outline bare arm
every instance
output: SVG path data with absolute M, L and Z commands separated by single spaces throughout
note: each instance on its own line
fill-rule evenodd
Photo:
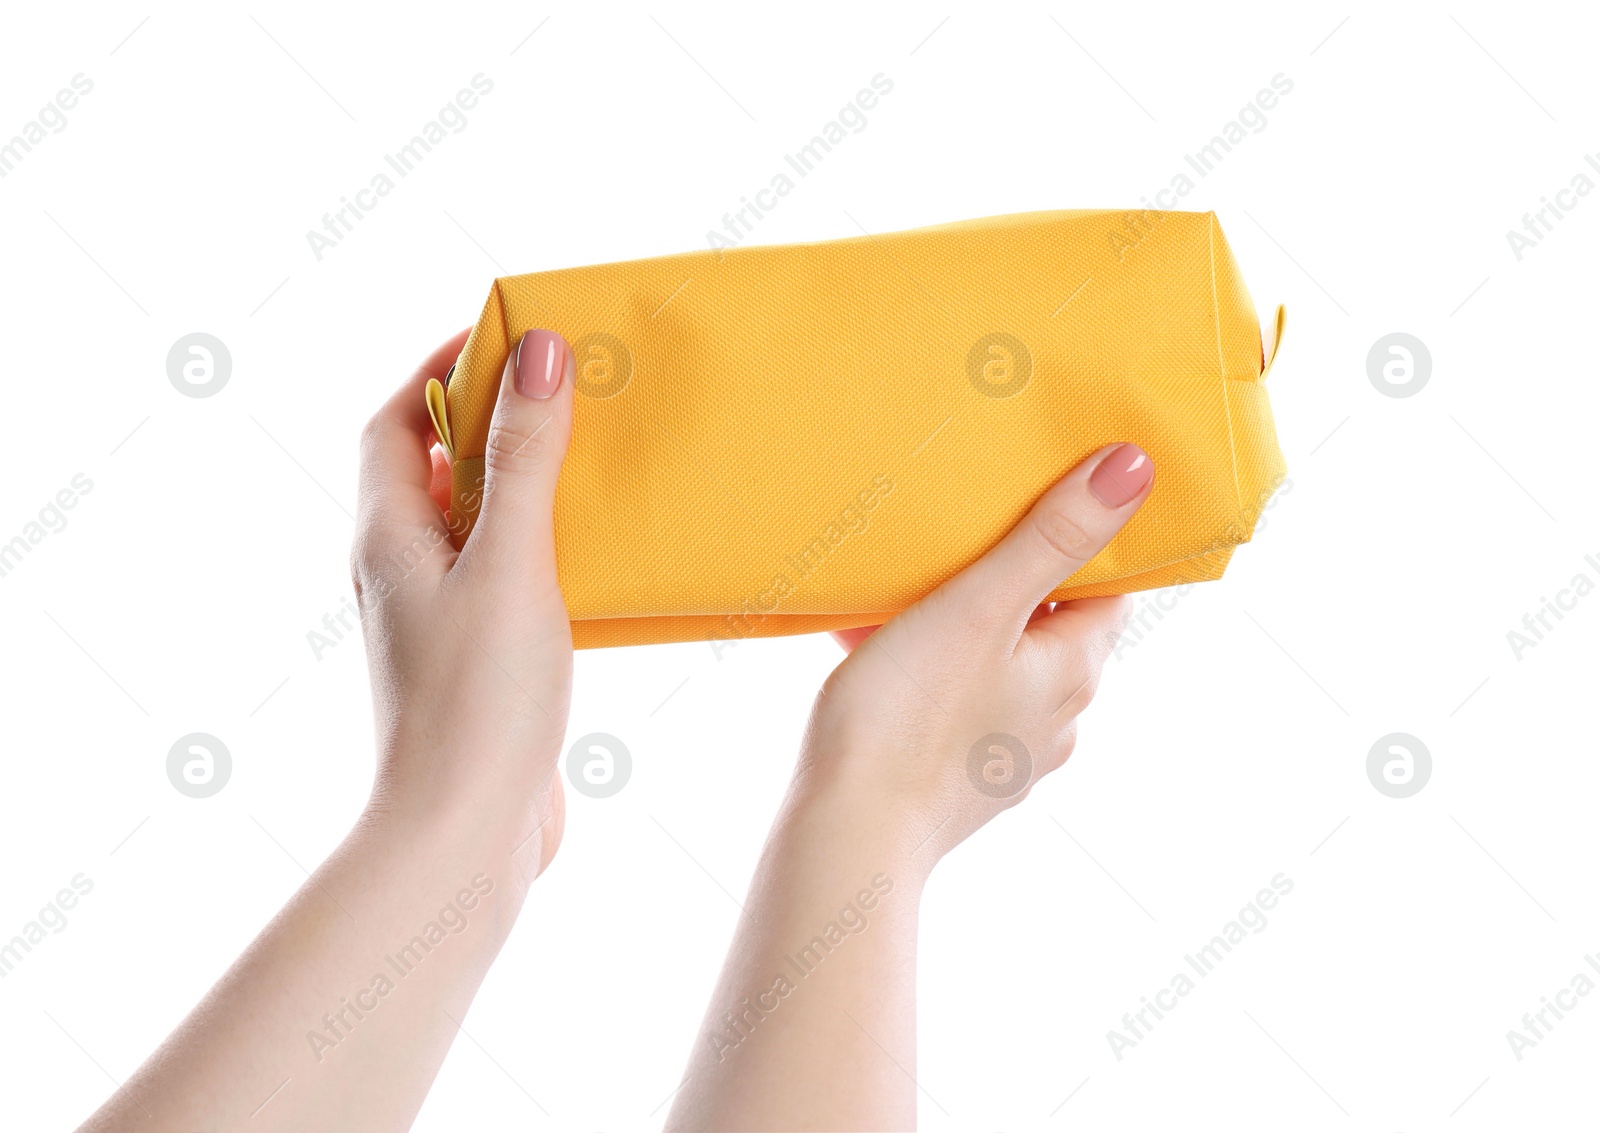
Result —
M 509 359 L 496 411 L 481 520 L 458 556 L 436 497 L 422 385 L 446 372 L 465 335 L 443 345 L 372 421 L 364 435 L 359 526 L 352 564 L 374 688 L 380 762 L 371 801 L 346 839 L 155 1053 L 82 1127 L 91 1132 L 134 1129 L 401 1130 L 410 1127 L 481 982 L 523 906 L 530 885 L 557 849 L 564 819 L 557 763 L 563 741 L 571 679 L 570 626 L 556 581 L 551 517 L 556 478 L 571 427 L 571 353 L 559 338 L 531 331 L 518 368 Z
M 792 791 L 768 839 L 733 944 L 704 1019 L 668 1129 L 900 1129 L 915 1126 L 915 975 L 918 908 L 925 870 L 906 840 L 799 787 Z
M 772 830 L 668 1125 L 668 1129 L 914 1129 L 917 1114 L 915 982 L 918 905 L 929 872 L 940 858 L 995 815 L 1020 801 L 1036 779 L 1065 762 L 1076 739 L 1076 716 L 1086 706 L 1125 615 L 1121 598 L 1089 599 L 1049 606 L 1045 596 L 1104 546 L 1147 498 L 1151 483 L 1148 457 L 1131 445 L 1098 452 L 1043 496 L 1030 514 L 986 557 L 874 633 L 839 635 L 854 650 L 831 676 L 813 712 L 794 782 Z

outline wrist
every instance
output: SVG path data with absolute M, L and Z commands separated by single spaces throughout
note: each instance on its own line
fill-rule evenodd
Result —
M 359 819 L 350 838 L 371 845 L 430 875 L 488 876 L 503 895 L 519 910 L 531 883 L 547 863 L 547 852 L 552 855 L 562 825 L 561 813 L 552 813 L 548 791 L 539 795 L 540 806 L 527 796 L 487 798 L 443 792 L 424 798 L 414 792 L 391 789 L 379 781 Z M 553 831 L 557 839 L 545 837 Z
M 817 774 L 804 768 L 792 784 L 774 827 L 773 840 L 797 860 L 809 861 L 814 869 L 843 879 L 884 874 L 915 895 L 919 895 L 942 850 L 937 821 L 928 821 L 915 806 L 902 806 L 886 800 L 843 777 Z

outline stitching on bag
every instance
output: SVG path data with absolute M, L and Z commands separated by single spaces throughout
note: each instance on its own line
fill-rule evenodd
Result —
M 1215 237 L 1218 226 L 1217 218 L 1214 212 L 1208 214 L 1208 248 L 1210 264 L 1214 322 L 1219 362 L 1219 369 L 1231 456 L 1238 518 L 1243 519 L 1242 492 L 1239 481 L 1235 432 L 1232 419 L 1225 358 L 1223 353 L 1220 323 L 1220 312 L 1216 281 L 1215 256 Z

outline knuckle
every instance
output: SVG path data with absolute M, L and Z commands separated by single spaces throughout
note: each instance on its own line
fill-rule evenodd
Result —
M 1035 518 L 1034 527 L 1038 537 L 1051 551 L 1063 558 L 1076 562 L 1086 562 L 1092 555 L 1094 539 L 1066 509 L 1052 508 L 1040 511 Z
M 358 533 L 352 547 L 349 566 L 352 583 L 358 598 L 368 594 L 382 598 L 386 588 L 384 559 L 376 538 L 369 530 Z
M 486 465 L 494 470 L 516 474 L 541 467 L 549 461 L 555 432 L 549 425 L 548 417 L 543 423 L 527 428 L 518 427 L 504 422 L 496 422 L 487 439 L 485 453 Z
M 359 584 L 368 581 L 377 556 L 370 531 L 363 529 L 358 531 L 352 544 L 349 563 L 352 579 Z
M 363 607 L 370 596 L 379 596 L 382 590 L 380 575 L 376 569 L 371 550 L 364 545 L 365 541 L 359 535 L 350 555 L 349 568 L 351 583 L 357 602 L 358 608 Z
M 386 539 L 380 530 L 364 529 L 357 533 L 351 549 L 349 569 L 359 608 L 365 609 L 368 602 L 380 602 L 389 598 L 395 590 L 395 567 L 386 548 Z

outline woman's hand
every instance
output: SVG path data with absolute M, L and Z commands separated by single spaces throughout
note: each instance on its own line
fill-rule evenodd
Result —
M 816 704 L 802 757 L 799 785 L 885 822 L 926 861 L 936 859 L 999 813 L 1020 801 L 1039 778 L 1066 762 L 1077 739 L 1076 719 L 1094 696 L 1102 668 L 1126 620 L 1126 598 L 1109 596 L 1044 605 L 1045 596 L 1101 550 L 1141 506 L 1152 487 L 1154 469 L 1143 450 L 1126 443 L 1099 450 L 1046 493 L 1019 524 L 984 558 L 878 630 L 846 631 L 838 636 L 851 654 L 832 674 Z
M 573 359 L 562 338 L 532 330 L 507 362 L 489 437 L 481 517 L 459 555 L 450 541 L 429 450 L 434 440 L 423 397 L 427 379 L 443 377 L 465 339 L 461 334 L 437 350 L 372 420 L 363 435 L 359 522 L 353 561 L 376 703 L 378 768 L 370 804 L 350 833 L 157 1051 L 82 1127 L 93 1133 L 134 1128 L 375 1131 L 409 1128 L 485 974 L 522 909 L 529 883 L 549 861 L 561 838 L 562 806 L 557 767 L 567 714 L 572 666 L 570 631 L 556 576 L 551 519 L 556 480 L 570 433 Z
M 1132 444 L 1098 451 L 1044 495 L 1025 518 L 980 561 L 877 630 L 840 634 L 855 649 L 828 679 L 814 708 L 797 772 L 758 867 L 736 935 L 668 1124 L 668 1129 L 903 1129 L 916 1124 L 915 973 L 919 899 L 932 864 L 1068 759 L 1076 738 L 1076 718 L 1088 703 L 1126 615 L 1123 598 L 1098 598 L 1044 605 L 1047 595 L 1104 547 L 1147 498 L 1153 481 L 1150 460 Z
M 470 814 L 477 823 L 504 821 L 515 839 L 521 881 L 529 881 L 548 864 L 562 837 L 563 805 L 558 765 L 570 700 L 572 646 L 567 612 L 557 582 L 552 519 L 554 492 L 571 430 L 574 360 L 569 346 L 555 333 L 532 329 L 506 361 L 487 446 L 480 518 L 459 554 L 454 550 L 447 521 L 448 475 L 440 452 L 430 464 L 433 430 L 424 406 L 424 387 L 430 378 L 443 379 L 465 340 L 465 331 L 440 347 L 369 423 L 363 436 L 359 525 L 351 564 L 366 638 L 379 738 L 379 769 L 373 792 L 373 811 L 381 815 Z

